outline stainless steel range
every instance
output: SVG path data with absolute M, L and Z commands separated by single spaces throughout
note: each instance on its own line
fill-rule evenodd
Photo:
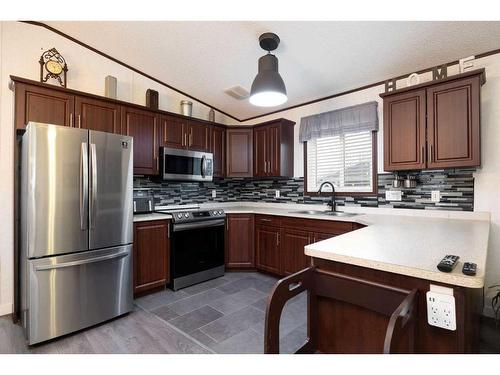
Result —
M 172 214 L 172 223 L 170 236 L 171 240 L 171 273 L 173 278 L 172 289 L 177 290 L 198 283 L 224 275 L 224 242 L 225 212 L 219 209 L 203 210 L 195 206 L 185 206 L 181 208 L 160 209 L 155 212 Z

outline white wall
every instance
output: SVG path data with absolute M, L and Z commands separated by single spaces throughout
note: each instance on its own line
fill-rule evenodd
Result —
M 8 88 L 10 74 L 34 80 L 39 80 L 39 58 L 42 52 L 54 46 L 65 58 L 68 64 L 68 88 L 100 95 L 104 95 L 104 78 L 108 75 L 116 76 L 118 82 L 117 89 L 118 99 L 143 105 L 145 104 L 145 92 L 149 88 L 159 91 L 159 108 L 178 113 L 180 100 L 192 100 L 173 91 L 69 40 L 41 27 L 17 22 L 0 22 L 0 187 L 0 316 L 12 312 L 13 288 L 13 186 L 14 114 L 13 92 Z M 207 119 L 209 108 L 197 102 L 193 102 L 193 117 Z M 216 121 L 232 125 L 235 121 L 216 111 Z
M 482 166 L 475 174 L 475 192 L 474 211 L 489 211 L 491 215 L 491 228 L 490 232 L 488 262 L 486 273 L 486 286 L 500 283 L 500 200 L 498 196 L 500 192 L 500 54 L 475 60 L 475 68 L 486 68 L 486 83 L 481 89 Z M 282 112 L 245 122 L 245 125 L 258 123 L 282 117 L 296 122 L 295 129 L 294 177 L 302 177 L 304 172 L 303 147 L 299 140 L 300 119 L 306 116 L 375 100 L 379 103 L 378 110 L 379 117 L 378 150 L 378 171 L 383 173 L 383 113 L 382 100 L 378 95 L 384 91 L 384 85 L 371 88 L 320 102 Z M 486 290 L 485 313 L 492 316 L 492 311 L 490 305 L 491 291 Z M 458 74 L 458 65 L 448 68 L 448 75 Z M 421 76 L 421 83 L 432 79 L 430 72 Z M 399 88 L 405 86 L 406 82 L 402 80 L 397 83 Z

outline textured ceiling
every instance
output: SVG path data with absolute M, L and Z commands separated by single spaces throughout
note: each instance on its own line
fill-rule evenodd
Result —
M 67 22 L 51 21 L 45 23 L 146 73 L 240 119 L 256 116 L 277 109 L 290 106 L 461 58 L 499 48 L 500 22 L 300 22 L 296 21 L 240 22 L 182 22 L 178 21 L 146 22 Z M 282 106 L 269 109 L 252 106 L 247 100 L 239 101 L 225 94 L 224 90 L 237 84 L 249 89 L 257 71 L 257 60 L 265 52 L 258 46 L 258 35 L 268 31 L 276 32 L 282 40 L 276 54 L 279 59 L 280 71 L 287 87 L 289 101 Z

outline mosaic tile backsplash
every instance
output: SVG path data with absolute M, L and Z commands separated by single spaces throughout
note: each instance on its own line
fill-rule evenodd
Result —
M 153 193 L 156 205 L 175 205 L 210 202 L 251 201 L 283 203 L 311 203 L 321 204 L 330 200 L 326 197 L 319 197 L 312 195 L 304 195 L 304 178 L 287 179 L 279 178 L 262 179 L 244 178 L 231 178 L 215 179 L 211 182 L 186 182 L 164 181 L 154 178 L 136 177 L 134 180 L 134 188 L 150 188 Z M 378 174 L 378 196 L 336 197 L 337 206 L 394 207 L 395 208 L 430 209 L 464 211 L 472 211 L 474 202 L 474 169 L 448 169 L 444 170 L 417 171 L 409 173 L 417 178 L 417 186 L 413 188 L 392 188 L 392 182 L 397 174 L 387 173 Z M 402 190 L 402 201 L 385 201 L 385 190 Z M 442 200 L 438 203 L 431 202 L 431 190 L 440 190 Z M 275 190 L 280 190 L 280 198 L 275 198 Z M 216 190 L 216 198 L 212 198 L 212 190 Z M 406 173 L 400 176 L 406 177 Z

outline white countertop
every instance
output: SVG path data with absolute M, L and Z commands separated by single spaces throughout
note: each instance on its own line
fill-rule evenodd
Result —
M 152 213 L 148 213 L 150 214 L 135 214 L 133 217 L 133 222 L 153 221 L 156 220 L 167 220 L 172 218 L 170 214 Z
M 200 208 L 223 208 L 227 214 L 238 213 L 250 213 L 327 220 L 357 222 L 368 226 L 363 228 L 306 246 L 305 253 L 309 256 L 356 265 L 448 284 L 472 288 L 482 288 L 484 284 L 484 274 L 486 263 L 490 222 L 489 212 L 471 212 L 351 207 L 338 207 L 347 212 L 356 212 L 360 214 L 352 217 L 335 217 L 324 215 L 300 214 L 294 211 L 306 209 L 325 210 L 325 206 L 251 202 L 225 202 L 219 203 L 201 204 Z M 436 267 L 438 262 L 447 254 L 460 255 L 459 263 L 451 273 L 440 272 Z M 477 263 L 477 276 L 467 276 L 460 272 L 465 261 Z M 134 217 L 134 221 L 167 219 L 170 215 L 153 214 Z

